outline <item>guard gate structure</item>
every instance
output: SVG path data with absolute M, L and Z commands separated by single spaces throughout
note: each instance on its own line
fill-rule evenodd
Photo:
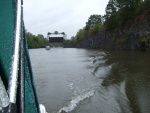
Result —
M 51 43 L 63 43 L 64 41 L 65 39 L 66 41 L 66 34 L 64 32 L 60 33 L 58 33 L 58 31 L 53 32 L 55 33 L 48 32 L 47 34 L 47 38 L 50 44 Z

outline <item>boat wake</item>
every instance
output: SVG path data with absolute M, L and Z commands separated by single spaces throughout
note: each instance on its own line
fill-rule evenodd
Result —
M 90 91 L 85 93 L 74 98 L 65 106 L 60 109 L 57 113 L 67 113 L 73 111 L 77 106 L 80 102 L 86 99 L 91 97 L 92 96 L 93 96 L 95 91 L 93 90 Z

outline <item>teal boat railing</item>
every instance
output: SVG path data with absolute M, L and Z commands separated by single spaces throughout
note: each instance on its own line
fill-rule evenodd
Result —
M 0 0 L 0 86 L 3 90 L 0 91 L 0 112 L 9 113 L 40 113 L 39 105 L 35 89 L 33 77 L 31 64 L 28 51 L 27 42 L 25 36 L 25 29 L 23 19 L 23 2 L 20 0 Z

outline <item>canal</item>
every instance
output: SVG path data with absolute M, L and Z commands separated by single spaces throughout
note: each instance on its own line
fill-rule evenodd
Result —
M 51 48 L 50 50 L 40 49 L 31 49 L 29 50 L 33 71 L 37 92 L 40 103 L 45 105 L 46 109 L 48 113 L 150 113 L 150 52 L 128 51 L 114 51 L 92 50 L 83 49 L 67 48 Z

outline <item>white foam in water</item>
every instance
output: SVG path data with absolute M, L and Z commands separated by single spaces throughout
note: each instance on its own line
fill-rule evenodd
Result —
M 73 83 L 72 83 L 68 85 L 70 88 L 71 89 L 73 89 Z
M 95 91 L 93 90 L 90 91 L 82 95 L 80 95 L 70 101 L 68 105 L 60 109 L 58 112 L 59 113 L 63 112 L 63 111 L 68 113 L 68 112 L 72 111 L 76 108 L 79 103 L 85 99 L 90 97 L 93 96 Z

